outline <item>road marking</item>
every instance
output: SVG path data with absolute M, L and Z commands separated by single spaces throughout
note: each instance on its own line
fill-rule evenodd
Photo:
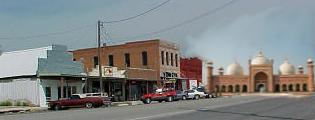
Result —
M 148 119 L 157 118 L 163 117 L 170 116 L 178 115 L 188 113 L 194 112 L 197 110 L 186 110 L 184 111 L 172 112 L 168 113 L 164 113 L 156 115 L 149 116 L 136 118 L 132 119 L 128 119 L 131 120 L 144 120 Z

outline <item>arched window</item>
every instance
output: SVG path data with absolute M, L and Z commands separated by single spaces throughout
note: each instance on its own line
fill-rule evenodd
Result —
M 293 86 L 294 85 L 290 84 L 288 89 L 289 89 L 290 92 L 294 91 L 293 90 Z
M 242 92 L 247 92 L 247 85 L 243 85 L 242 88 Z
M 230 85 L 228 87 L 228 92 L 233 92 L 233 87 L 234 86 Z
M 235 92 L 240 92 L 240 87 L 241 86 L 237 85 L 235 87 Z
M 285 92 L 287 91 L 287 86 L 288 85 L 284 84 L 282 86 L 282 91 Z
M 300 91 L 300 84 L 296 84 L 295 90 L 298 92 Z
M 277 84 L 275 86 L 275 92 L 280 92 L 280 86 L 281 85 Z
M 220 90 L 219 85 L 216 85 L 215 90 L 215 92 L 219 92 Z
M 226 92 L 226 86 L 224 84 L 221 88 L 221 92 Z
M 307 84 L 303 84 L 303 90 L 304 92 L 308 91 L 307 86 Z

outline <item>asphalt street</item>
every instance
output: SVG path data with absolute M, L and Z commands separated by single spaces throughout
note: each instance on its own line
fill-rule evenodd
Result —
M 251 95 L 249 96 L 239 96 L 219 98 L 212 99 L 190 100 L 174 102 L 154 103 L 155 104 L 133 106 L 104 108 L 86 109 L 74 109 L 59 111 L 53 111 L 37 113 L 18 114 L 10 115 L 1 115 L 0 120 L 203 120 L 263 120 L 307 120 L 315 118 L 315 96 L 301 98 L 260 96 Z

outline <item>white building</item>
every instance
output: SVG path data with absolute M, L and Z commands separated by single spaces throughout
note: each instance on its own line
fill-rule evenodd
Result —
M 55 45 L 51 45 L 53 46 L 39 48 L 16 51 L 8 52 L 4 52 L 0 57 L 0 101 L 11 100 L 16 100 L 25 99 L 30 101 L 34 104 L 43 107 L 47 106 L 46 101 L 52 100 L 56 100 L 60 98 L 65 98 L 72 94 L 77 93 L 82 93 L 82 78 L 85 77 L 82 64 L 77 62 L 72 61 L 72 55 L 67 50 L 67 46 Z

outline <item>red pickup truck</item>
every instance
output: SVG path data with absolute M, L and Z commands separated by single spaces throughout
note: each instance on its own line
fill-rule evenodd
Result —
M 71 98 L 60 100 L 54 101 L 50 101 L 48 105 L 50 109 L 59 110 L 66 107 L 84 107 L 88 108 L 97 107 L 104 105 L 109 105 L 111 102 L 109 98 L 101 97 L 87 97 L 83 95 L 77 94 L 75 94 L 70 97 Z
M 143 103 L 148 104 L 152 103 L 150 102 L 152 101 L 156 101 L 161 102 L 165 101 L 168 102 L 172 102 L 176 96 L 176 91 L 174 90 L 158 90 L 154 93 L 145 94 L 141 97 L 141 101 L 142 99 Z

